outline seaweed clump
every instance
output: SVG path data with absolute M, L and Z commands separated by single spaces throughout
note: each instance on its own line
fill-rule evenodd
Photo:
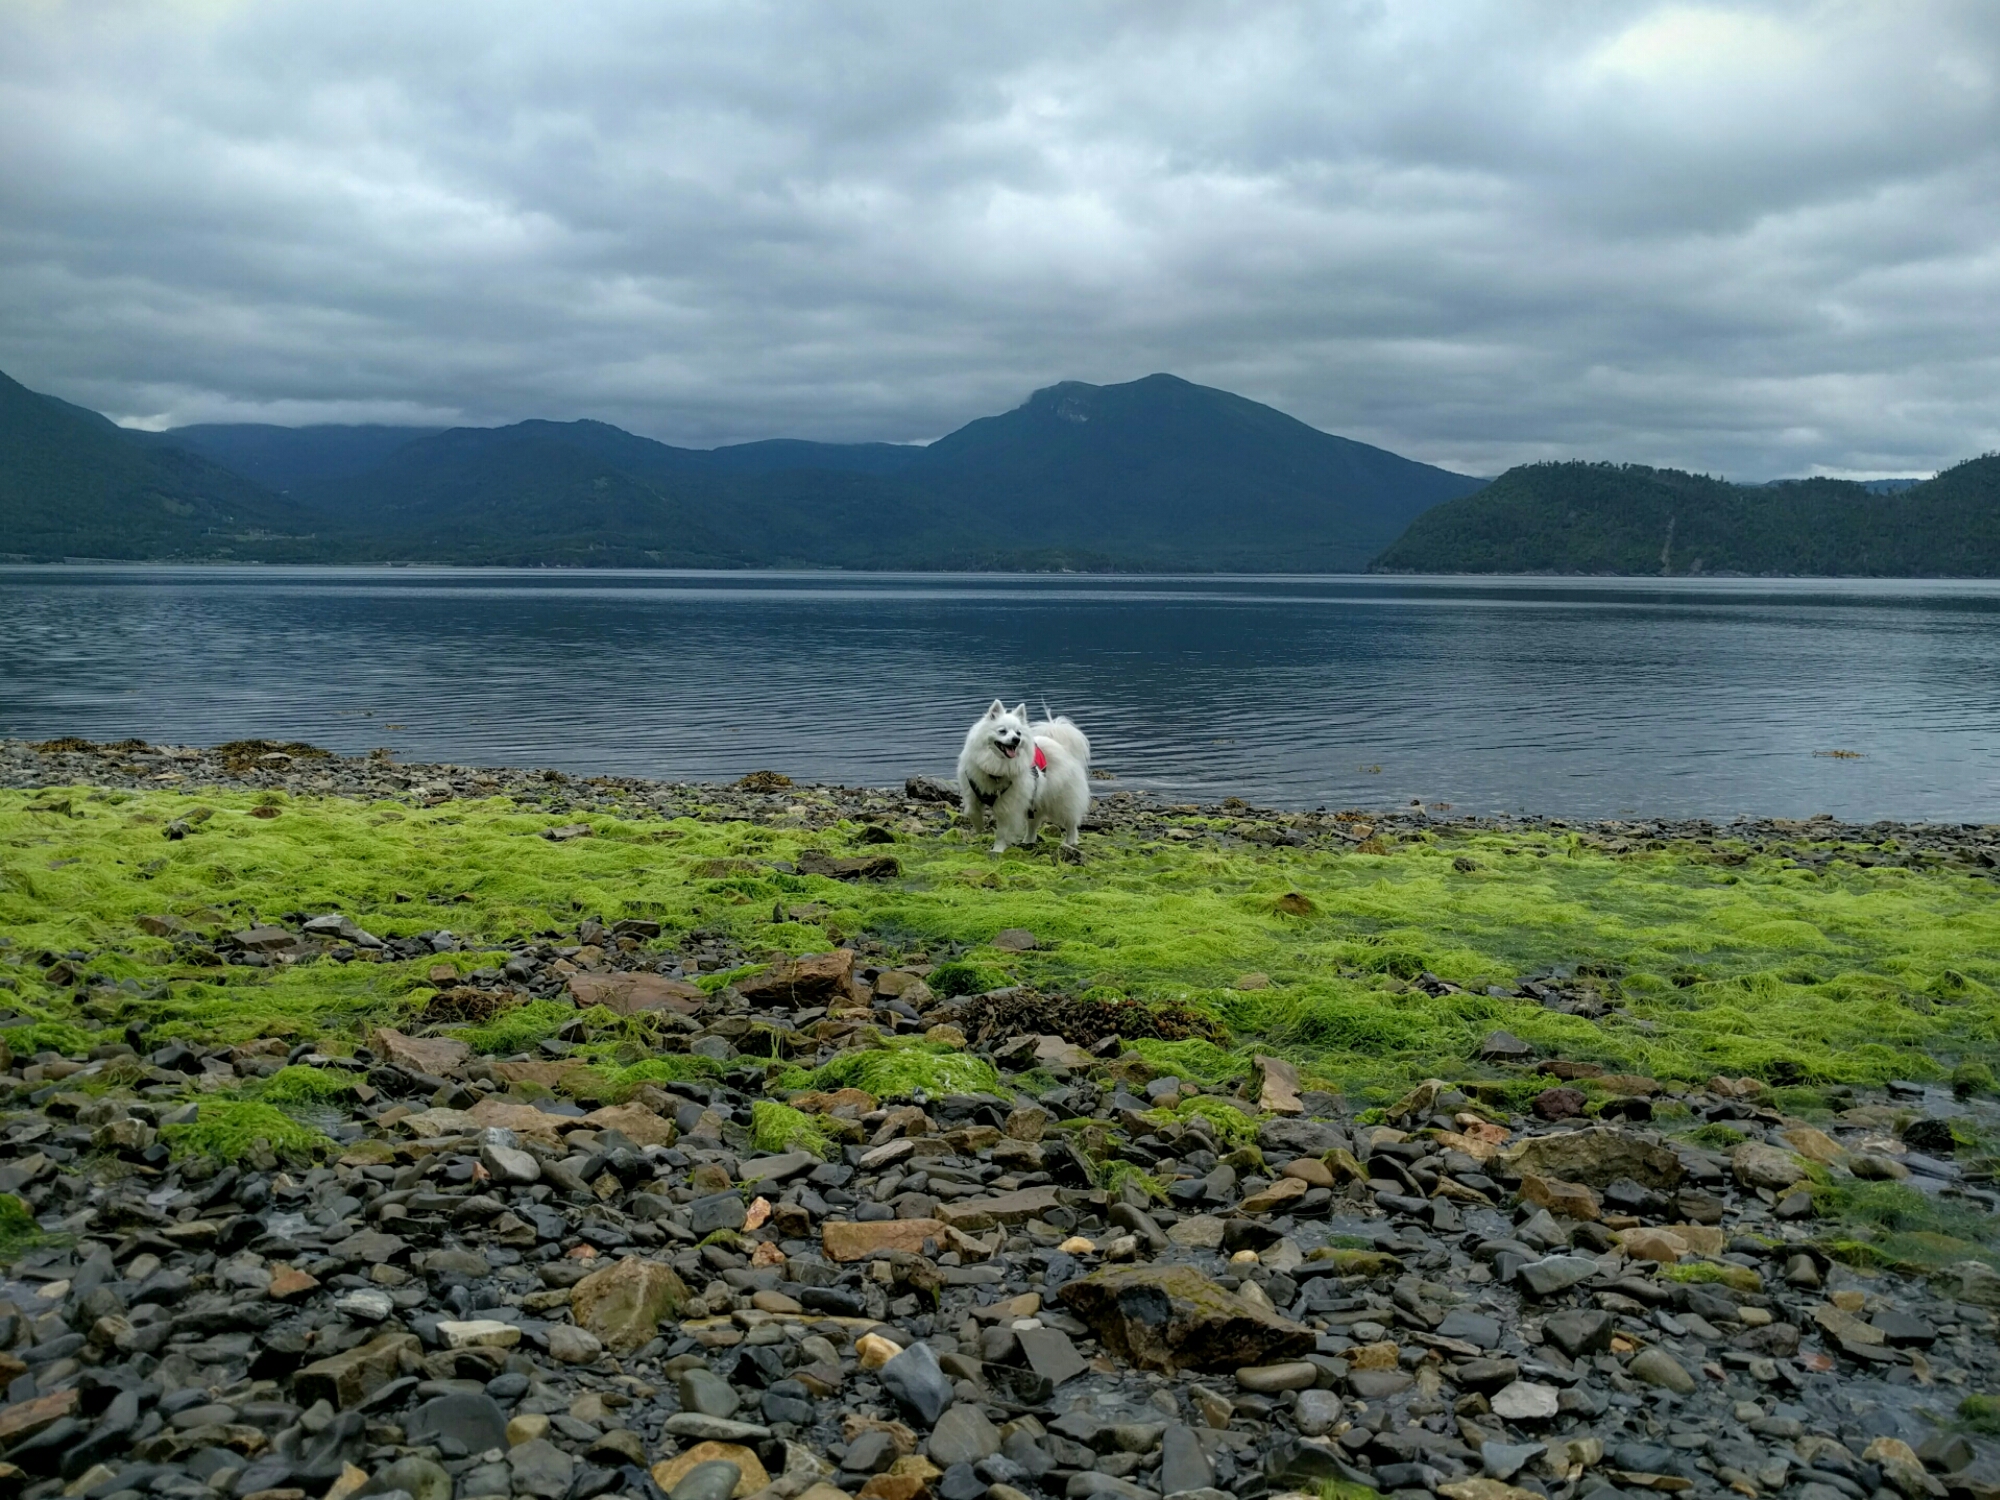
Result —
M 776 1154 L 793 1150 L 806 1150 L 824 1159 L 831 1154 L 832 1143 L 822 1128 L 807 1114 L 790 1106 L 773 1101 L 759 1100 L 752 1103 L 751 1137 L 756 1149 L 767 1154 Z
M 966 1052 L 940 1046 L 920 1045 L 843 1052 L 816 1069 L 790 1068 L 780 1075 L 775 1085 L 789 1091 L 859 1088 L 879 1099 L 931 1097 L 968 1093 L 997 1093 L 1002 1085 L 992 1064 Z
M 260 1147 L 276 1157 L 306 1159 L 317 1156 L 332 1143 L 322 1132 L 299 1122 L 269 1103 L 245 1100 L 211 1100 L 200 1103 L 195 1121 L 164 1127 L 161 1134 L 175 1157 L 207 1156 L 226 1163 L 257 1155 Z

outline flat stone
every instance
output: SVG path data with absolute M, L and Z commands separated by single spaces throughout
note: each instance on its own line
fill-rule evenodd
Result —
M 1523 1380 L 1518 1380 L 1491 1395 L 1489 1402 L 1492 1412 L 1507 1421 L 1528 1422 L 1553 1420 L 1559 1412 L 1559 1392 L 1555 1387 Z
M 757 974 L 733 981 L 736 992 L 753 1005 L 803 1008 L 827 1005 L 837 1000 L 858 999 L 853 974 L 855 955 L 852 950 L 838 949 L 831 952 L 802 956 L 770 965 Z M 851 871 L 824 870 L 831 878 L 874 877 L 858 866 Z M 824 861 L 828 866 L 847 864 L 838 858 Z M 864 856 L 860 864 L 870 863 Z
M 392 1028 L 377 1028 L 373 1040 L 374 1049 L 396 1066 L 439 1078 L 453 1071 L 471 1055 L 471 1048 L 464 1042 L 444 1037 L 410 1037 Z
M 1191 1427 L 1172 1422 L 1161 1433 L 1161 1459 L 1158 1479 L 1161 1493 L 1166 1496 L 1183 1496 L 1212 1487 L 1215 1479 L 1214 1467 L 1198 1436 Z
M 1692 1375 L 1672 1355 L 1656 1347 L 1642 1350 L 1627 1364 L 1626 1371 L 1631 1378 L 1684 1395 L 1694 1392 L 1696 1383 Z
M 776 1155 L 747 1159 L 739 1165 L 737 1175 L 739 1181 L 745 1184 L 780 1184 L 806 1174 L 823 1164 L 815 1153 L 807 1151 L 795 1151 Z
M 943 1374 L 934 1351 L 926 1344 L 917 1341 L 882 1365 L 876 1375 L 886 1390 L 905 1408 L 929 1426 L 935 1424 L 954 1400 L 955 1394 L 951 1381 Z
M 9 1443 L 37 1434 L 59 1421 L 75 1415 L 80 1402 L 80 1394 L 74 1387 L 12 1404 L 0 1409 L 0 1443 Z
M 655 1337 L 661 1319 L 677 1316 L 692 1294 L 670 1265 L 629 1255 L 579 1281 L 571 1291 L 571 1318 L 615 1353 L 628 1355 Z
M 689 1016 L 697 1014 L 710 998 L 695 985 L 656 974 L 643 972 L 619 972 L 611 973 L 579 972 L 568 976 L 567 984 L 570 994 L 579 1008 L 602 1006 L 618 1015 L 627 1016 L 650 1011 L 670 1011 Z
M 1319 1375 L 1318 1367 L 1306 1361 L 1290 1361 L 1269 1365 L 1238 1368 L 1234 1374 L 1241 1389 L 1260 1394 L 1270 1394 L 1311 1389 L 1316 1383 Z
M 1001 1434 L 978 1406 L 970 1402 L 959 1402 L 945 1411 L 936 1421 L 927 1443 L 927 1453 L 933 1463 L 946 1468 L 959 1463 L 971 1464 L 998 1453 L 1001 1447 Z
M 1599 1267 L 1596 1261 L 1588 1257 L 1569 1255 L 1555 1255 L 1522 1264 L 1516 1271 L 1516 1280 L 1535 1296 L 1549 1296 L 1582 1282 L 1597 1273 Z
M 1545 1209 L 1556 1215 L 1579 1221 L 1594 1222 L 1601 1217 L 1601 1202 L 1595 1191 L 1585 1184 L 1544 1177 L 1531 1172 L 1521 1175 L 1520 1197 L 1522 1201 Z
M 741 1445 L 710 1440 L 696 1443 L 683 1453 L 655 1464 L 650 1472 L 654 1483 L 671 1498 L 679 1485 L 694 1469 L 711 1464 L 732 1464 L 738 1469 L 738 1479 L 729 1493 L 738 1498 L 764 1490 L 771 1485 L 771 1478 L 754 1450 Z
M 990 1197 L 962 1199 L 940 1205 L 936 1212 L 937 1219 L 948 1227 L 971 1233 L 980 1233 L 1000 1225 L 1011 1225 L 1043 1217 L 1061 1206 L 1057 1188 L 1046 1184 Z
M 1300 1432 L 1307 1437 L 1319 1437 L 1331 1432 L 1339 1422 L 1344 1410 L 1344 1403 L 1341 1397 L 1333 1391 L 1317 1389 L 1300 1390 L 1296 1399 L 1294 1418 Z
M 677 1412 L 667 1418 L 662 1427 L 668 1434 L 683 1438 L 730 1443 L 759 1443 L 772 1437 L 770 1428 L 763 1425 L 714 1417 L 692 1412 Z
M 1369 1401 L 1382 1400 L 1408 1390 L 1414 1385 L 1414 1377 L 1400 1369 L 1351 1370 L 1347 1378 L 1349 1390 L 1358 1398 Z
M 996 933 L 990 940 L 990 946 L 1004 952 L 1026 952 L 1038 948 L 1038 939 L 1034 933 L 1026 929 L 1010 928 Z
M 1544 1336 L 1571 1359 L 1608 1350 L 1615 1324 L 1610 1313 L 1592 1310 L 1565 1310 L 1551 1314 L 1543 1321 Z
M 689 1205 L 691 1219 L 689 1227 L 697 1237 L 704 1237 L 719 1230 L 739 1231 L 743 1229 L 747 1216 L 747 1207 L 741 1194 L 733 1190 L 697 1198 Z
M 947 1225 L 935 1218 L 872 1221 L 868 1222 L 828 1221 L 822 1225 L 822 1247 L 830 1260 L 844 1263 L 865 1259 L 879 1250 L 899 1250 L 922 1254 L 926 1241 L 941 1245 L 948 1241 Z
M 437 1326 L 439 1335 L 447 1348 L 454 1349 L 477 1347 L 512 1348 L 520 1343 L 521 1331 L 518 1326 L 492 1319 L 477 1319 L 464 1321 L 441 1321 Z
M 1806 1178 L 1805 1163 L 1791 1153 L 1758 1141 L 1744 1141 L 1736 1146 L 1731 1154 L 1731 1168 L 1739 1183 L 1749 1188 L 1764 1188 L 1779 1192 Z
M 1239 1211 L 1246 1214 L 1258 1215 L 1284 1211 L 1301 1199 L 1310 1189 L 1309 1184 L 1299 1177 L 1281 1176 L 1267 1186 L 1244 1197 L 1238 1205 Z
M 595 1362 L 603 1353 L 603 1343 L 596 1335 L 585 1329 L 568 1324 L 553 1324 L 548 1329 L 546 1335 L 549 1355 L 559 1363 L 583 1365 Z
M 1225 1219 L 1212 1215 L 1191 1215 L 1166 1228 L 1167 1239 L 1173 1244 L 1185 1249 L 1219 1249 L 1222 1245 L 1226 1227 Z
M 541 1171 L 540 1164 L 532 1154 L 517 1148 L 488 1143 L 481 1146 L 479 1158 L 489 1177 L 496 1186 L 530 1186 L 540 1181 Z
M 666 1492 L 671 1500 L 731 1500 L 742 1479 L 742 1466 L 730 1460 L 710 1460 L 693 1466 Z
M 593 1130 L 616 1130 L 641 1149 L 651 1146 L 673 1146 L 678 1138 L 678 1131 L 673 1122 L 640 1104 L 629 1103 L 595 1109 L 584 1116 L 582 1123 Z
M 294 1392 L 301 1405 L 308 1406 L 321 1398 L 344 1410 L 358 1405 L 399 1374 L 403 1357 L 418 1358 L 422 1349 L 414 1335 L 400 1331 L 382 1334 L 361 1345 L 305 1366 L 294 1376 Z
M 403 1421 L 410 1446 L 456 1444 L 457 1452 L 446 1456 L 466 1456 L 508 1446 L 506 1414 L 491 1397 L 482 1392 L 451 1392 L 423 1403 Z
M 1619 1129 L 1593 1127 L 1528 1138 L 1500 1155 L 1500 1160 L 1520 1174 L 1532 1173 L 1547 1179 L 1580 1183 L 1601 1191 L 1617 1178 L 1628 1177 L 1646 1188 L 1663 1192 L 1677 1187 L 1685 1171 L 1677 1155 L 1666 1147 L 1642 1140 Z
M 354 1263 L 376 1265 L 389 1263 L 403 1254 L 408 1247 L 406 1241 L 395 1235 L 375 1230 L 363 1230 L 347 1237 L 331 1247 L 331 1253 L 338 1258 Z
M 1058 1386 L 1089 1369 L 1088 1363 L 1076 1349 L 1068 1335 L 1059 1330 L 1044 1326 L 1031 1329 L 1016 1330 L 1015 1335 L 1019 1348 L 1029 1367 L 1035 1374 L 1049 1380 L 1052 1386 Z
M 536 1496 L 543 1500 L 564 1500 L 573 1482 L 575 1463 L 569 1454 L 544 1438 L 517 1445 L 508 1450 L 506 1457 L 511 1472 L 515 1493 Z
M 1315 1348 L 1314 1332 L 1227 1290 L 1188 1265 L 1109 1267 L 1063 1284 L 1059 1299 L 1095 1330 L 1109 1352 L 1140 1367 L 1171 1372 L 1179 1368 L 1234 1369 L 1305 1355 Z
M 1545 1444 L 1512 1444 L 1489 1440 L 1479 1446 L 1484 1477 L 1502 1482 L 1511 1479 L 1530 1461 L 1548 1450 Z
M 741 1406 L 741 1397 L 729 1383 L 707 1368 L 697 1366 L 681 1372 L 677 1379 L 677 1393 L 682 1410 L 720 1418 L 731 1418 Z
M 1260 1113 L 1284 1115 L 1300 1115 L 1305 1112 L 1300 1096 L 1300 1082 L 1296 1067 L 1284 1059 L 1257 1054 L 1252 1061 L 1258 1092 L 1258 1109 Z
M 1490 1033 L 1481 1041 L 1480 1056 L 1487 1060 L 1505 1062 L 1523 1062 L 1535 1056 L 1534 1048 L 1517 1036 L 1501 1028 Z
M 1499 1319 L 1461 1309 L 1453 1309 L 1434 1331 L 1440 1337 L 1459 1340 L 1483 1349 L 1497 1348 L 1503 1333 Z

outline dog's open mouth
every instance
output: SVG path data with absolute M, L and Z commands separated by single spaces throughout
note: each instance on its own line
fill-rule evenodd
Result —
M 1018 745 L 1002 744 L 998 747 L 1006 758 L 1011 759 L 1015 757 L 1019 748 Z

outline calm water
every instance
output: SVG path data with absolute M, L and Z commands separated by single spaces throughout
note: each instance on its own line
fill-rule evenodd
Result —
M 917 771 L 949 776 L 965 726 L 995 694 L 1072 714 L 1120 783 L 1192 798 L 1230 795 L 1302 807 L 1448 801 L 1461 811 L 1530 811 L 1574 816 L 1763 814 L 2000 821 L 2000 585 L 1981 583 L 1273 578 L 1093 578 L 527 572 L 399 569 L 0 568 L 0 734 L 206 743 L 247 735 L 305 739 L 351 753 L 386 744 L 400 758 L 718 780 L 767 766 L 804 778 L 885 784 Z

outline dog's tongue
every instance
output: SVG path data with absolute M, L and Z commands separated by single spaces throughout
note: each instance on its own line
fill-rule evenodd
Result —
M 1010 759 L 1015 757 L 1016 753 L 1016 748 L 1003 748 L 1003 755 Z

